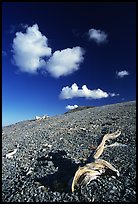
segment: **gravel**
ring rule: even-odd
[[[86,109],[75,112],[65,114],[47,118],[39,121],[33,120],[20,122],[13,125],[2,127],[2,202],[9,202],[78,202],[136,202],[136,102],[134,101],[127,102]],[[104,134],[116,131],[118,128],[122,131],[121,135],[113,141],[109,141],[108,144],[112,144],[114,142],[125,144],[125,146],[110,147],[105,150],[101,157],[112,164],[112,165],[120,171],[120,177],[116,177],[112,172],[108,172],[96,179],[92,181],[86,186],[78,186],[72,194],[70,190],[71,180],[82,161],[92,153],[92,146],[97,146],[101,138]],[[5,157],[10,151],[14,151],[17,148],[17,152],[10,158]]]

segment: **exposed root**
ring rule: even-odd
[[[72,186],[71,189],[73,193],[74,191],[75,186],[77,183],[81,185],[86,185],[91,182],[91,181],[95,179],[106,171],[106,169],[110,169],[111,170],[117,174],[118,177],[119,175],[119,171],[113,167],[110,163],[102,159],[99,159],[99,158],[103,152],[105,148],[105,142],[108,140],[117,138],[121,133],[120,129],[115,132],[110,134],[105,134],[101,142],[98,147],[97,147],[93,156],[93,158],[94,162],[88,163],[84,166],[83,167],[79,167],[75,174],[72,182]],[[117,146],[112,144],[112,145],[109,146]],[[107,145],[106,147],[108,147]]]

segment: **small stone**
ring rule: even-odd
[[[110,176],[114,179],[116,179],[116,177],[114,176]],[[110,178],[110,180],[111,180],[111,179]]]
[[[53,162],[52,161],[48,161],[48,166],[52,166],[53,164]]]
[[[86,131],[86,128],[80,128],[80,130]]]
[[[118,189],[114,186],[113,187],[112,189],[114,190],[114,191]]]

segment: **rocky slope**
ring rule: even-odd
[[[78,107],[67,111],[66,113],[65,111],[65,114],[79,111],[84,110],[95,107],[93,106],[78,106]]]
[[[136,200],[136,102],[132,101],[128,102],[91,108],[75,112],[70,113],[47,118],[39,121],[26,121],[18,123],[14,125],[3,127],[2,132],[2,202],[53,202],[57,201],[70,202],[94,202],[135,202]],[[101,176],[96,180],[94,180],[86,186],[76,188],[74,193],[70,193],[70,186],[71,178],[74,176],[75,172],[82,163],[82,158],[87,158],[93,150],[92,151],[92,146],[97,146],[102,136],[106,133],[117,131],[115,130],[120,129],[122,133],[118,138],[113,141],[110,141],[109,144],[117,142],[125,145],[106,148],[101,157],[112,164],[120,172],[120,176],[113,175],[112,172],[108,172]],[[13,155],[7,154],[13,152]]]

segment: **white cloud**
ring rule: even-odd
[[[74,109],[78,107],[78,105],[67,105],[66,108],[67,109],[72,110],[70,109]]]
[[[71,48],[67,48],[63,50],[59,51],[59,50],[55,51],[52,55],[52,50],[48,45],[48,39],[40,32],[37,24],[36,24],[29,28],[27,24],[20,24],[20,26],[27,30],[26,31],[25,33],[21,32],[17,32],[15,37],[13,41],[12,49],[13,55],[13,61],[15,65],[19,67],[21,71],[31,73],[35,73],[39,70],[44,70],[50,73],[53,77],[57,78],[61,76],[65,76],[70,74],[78,70],[79,68],[80,63],[82,63],[84,58],[83,56],[84,54],[84,50],[80,47],[79,46]]]
[[[108,93],[103,91],[100,89],[92,90],[88,89],[86,85],[84,85],[83,84],[82,89],[78,89],[78,87],[76,83],[73,83],[71,87],[65,86],[67,87],[63,87],[61,92],[59,96],[62,99],[70,99],[76,97],[84,97],[88,99],[96,99],[105,98],[109,96],[109,94]]]
[[[125,70],[121,71],[118,72],[116,71],[117,76],[121,78],[123,78],[125,76],[129,75],[129,72]]]
[[[103,43],[107,41],[107,34],[103,31],[95,29],[91,29],[88,31],[89,39],[94,41],[99,44],[99,43]]]
[[[37,23],[31,27],[28,27],[26,31],[26,33],[18,32],[17,31],[16,36],[13,41],[13,45],[12,46],[13,50],[12,50],[14,54],[13,57],[16,66],[18,66],[21,70],[22,71],[32,73],[36,73],[37,69],[40,68],[45,65],[45,61],[43,58],[51,55],[51,48],[49,47],[47,42],[48,40],[45,36],[40,33]]]
[[[110,93],[108,94],[112,97],[121,95],[120,94]]]
[[[65,76],[70,74],[78,70],[79,68],[80,63],[83,61],[84,57],[83,58],[84,50],[78,46],[77,47],[69,48],[59,51],[60,50],[55,51],[49,60],[48,60],[46,69],[52,76],[57,78],[61,76]]]

